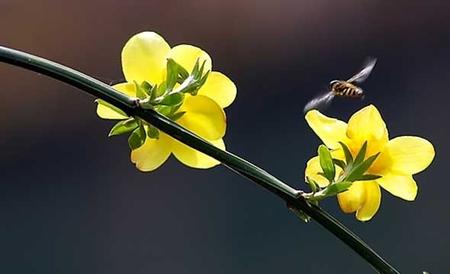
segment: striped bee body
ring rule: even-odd
[[[304,108],[304,113],[314,109],[323,109],[327,107],[332,101],[334,97],[355,98],[364,98],[364,93],[362,89],[358,85],[365,81],[370,74],[374,67],[376,63],[376,59],[370,58],[359,72],[354,75],[349,79],[345,81],[341,80],[334,80],[330,82],[327,92],[320,95],[314,98],[307,103]]]
[[[354,98],[359,98],[363,97],[363,90],[359,87],[353,84],[346,81],[336,80],[335,80],[330,83],[330,91],[334,93],[334,95],[343,97]]]

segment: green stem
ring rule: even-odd
[[[130,98],[107,85],[93,78],[75,70],[49,60],[15,50],[0,46],[0,61],[41,73],[74,86],[119,108],[131,116],[137,116],[151,124],[172,137],[214,158],[238,174],[247,178],[273,193],[285,201],[288,205],[304,212],[349,246],[369,263],[380,273],[400,273],[390,265],[355,234],[319,207],[307,203],[302,196],[302,192],[291,187],[257,166],[231,153],[217,148],[198,136],[165,117],[152,110],[141,109],[135,98]]]

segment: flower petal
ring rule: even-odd
[[[365,193],[365,199],[362,207],[358,209],[356,214],[356,218],[361,221],[367,221],[371,219],[375,215],[379,208],[381,201],[381,193],[379,185],[373,181],[366,181],[362,182],[356,182],[364,185]]]
[[[167,58],[171,58],[186,69],[190,74],[197,60],[199,60],[200,66],[205,60],[204,72],[212,69],[212,62],[210,56],[206,52],[199,48],[191,45],[181,44],[183,45],[178,45],[172,48],[168,54],[167,53]]]
[[[122,67],[125,78],[128,82],[136,81],[140,83],[145,80],[154,83],[159,83],[162,81],[165,74],[166,66],[166,56],[170,49],[170,47],[167,43],[161,36],[154,32],[142,32],[131,37],[125,45],[122,51]]]
[[[328,147],[332,149],[340,148],[339,141],[346,143],[347,138],[346,134],[347,128],[347,124],[344,122],[337,119],[328,117],[322,114],[316,110],[310,110],[305,116],[306,120],[309,125],[318,136],[324,143]]]
[[[393,195],[408,201],[413,201],[417,194],[418,187],[416,183],[412,177],[412,175],[406,175],[400,174],[390,173],[376,180],[382,187]]]
[[[354,114],[353,114],[348,123],[347,136],[351,139],[357,141],[362,144],[365,141],[380,141],[384,144],[388,139],[388,135],[387,131],[386,126],[379,112],[375,106],[371,105],[365,107]]]
[[[139,148],[131,152],[131,160],[136,166],[139,170],[144,172],[151,171],[155,170],[167,160],[170,155],[171,151],[171,141],[170,137],[160,131],[159,139],[153,139],[147,138],[144,144]]]
[[[356,218],[361,221],[367,221],[371,219],[375,214],[378,210],[381,200],[381,194],[380,189],[377,183],[373,181],[357,181],[345,192],[338,194],[338,201],[341,208],[345,213],[351,213],[356,211]]]
[[[204,138],[210,140],[214,140],[222,138],[225,134],[226,126],[226,120],[224,111],[217,103],[208,97],[199,95],[195,96],[186,95],[185,100],[179,111],[182,112],[187,112],[176,122]]]
[[[95,102],[97,103],[97,111],[96,111],[98,116],[103,119],[116,120],[120,120],[129,118],[124,112],[112,105],[98,98]]]
[[[208,97],[212,99],[218,103],[222,108],[229,106],[234,100],[236,96],[237,89],[234,83],[226,76],[220,72],[212,71],[209,75],[206,82],[201,88],[198,93],[199,95],[203,95]]]
[[[347,191],[337,194],[338,202],[343,212],[347,213],[351,213],[357,211],[363,205],[365,197],[365,189],[363,183],[364,182],[354,182],[350,188]]]
[[[130,97],[136,97],[136,86],[134,83],[124,82],[125,83],[121,83],[113,85],[112,87],[117,90],[129,96]]]
[[[430,142],[423,138],[412,136],[403,136],[392,139],[388,143],[386,151],[392,162],[392,170],[397,173],[410,174],[415,174],[422,171],[430,165],[435,155],[434,147]]]
[[[194,168],[205,169],[213,167],[221,163],[218,161],[178,141],[173,138],[172,150],[175,156],[179,161],[188,166]],[[219,148],[225,150],[225,145],[222,139],[219,139],[214,141],[209,141],[210,143]]]
[[[320,187],[324,187],[328,185],[329,183],[327,179],[317,173],[322,172],[323,172],[320,165],[320,160],[318,156],[311,158],[307,163],[307,165],[305,171],[305,180],[306,182],[306,177],[308,177],[316,182]]]

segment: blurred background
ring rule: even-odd
[[[302,110],[307,101],[324,90],[331,79],[346,79],[359,69],[367,56],[377,56],[378,62],[373,73],[365,83],[366,97],[364,101],[336,100],[325,113],[346,120],[352,113],[371,102],[378,107],[387,123],[391,137],[402,135],[422,135],[434,143],[437,154],[430,168],[415,177],[420,187],[416,202],[406,202],[383,192],[381,209],[371,222],[361,223],[340,211],[334,199],[323,203],[323,207],[352,229],[403,273],[449,273],[450,189],[444,169],[448,168],[450,130],[448,101],[450,97],[450,4],[443,1],[410,1],[391,3],[387,1],[244,1],[240,0],[152,1],[114,1],[0,0],[0,44],[33,53],[70,66],[109,83],[122,80],[120,56],[122,46],[132,34],[146,30],[158,31],[172,45],[188,43],[200,46],[213,57],[214,68],[228,75],[238,86],[238,99],[227,109],[228,129],[225,139],[229,150],[250,160],[297,188],[306,188],[302,180],[305,163],[315,152],[320,142],[304,121]],[[95,113],[94,99],[74,88],[49,78],[4,64],[0,64],[0,126],[0,273],[7,273],[309,273],[373,273],[372,269],[359,256],[316,223],[305,224],[296,219],[276,197],[223,167],[204,171],[187,168],[172,158],[154,173],[140,173],[130,162],[126,138],[106,138],[112,123],[100,120]]]

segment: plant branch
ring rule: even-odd
[[[110,86],[80,72],[49,60],[19,51],[0,46],[0,61],[38,72],[76,87],[121,109],[130,116],[137,116],[174,138],[214,158],[230,169],[256,183],[284,200],[288,205],[304,212],[349,246],[369,263],[380,273],[400,273],[390,265],[355,234],[326,212],[319,207],[309,204],[302,196],[302,192],[291,187],[262,169],[243,159],[229,152],[217,148],[198,136],[165,117],[152,110],[142,109],[139,105],[137,100],[129,97],[117,91]]]

